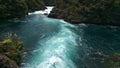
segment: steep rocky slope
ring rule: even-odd
[[[120,1],[118,0],[60,0],[60,2],[56,4],[55,8],[53,10],[49,16],[50,17],[58,18],[63,19],[69,22],[74,24],[75,23],[86,23],[101,24],[120,25],[120,18],[119,20],[120,16]]]

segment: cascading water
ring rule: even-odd
[[[36,58],[30,62],[28,66],[25,67],[29,68],[76,68],[76,67],[73,61],[72,61],[70,56],[71,56],[73,51],[76,50],[77,43],[76,40],[78,37],[71,29],[70,31],[70,28],[74,28],[74,25],[69,24],[65,22],[62,20],[58,20],[58,22],[50,23],[53,24],[58,24],[59,30],[59,32],[51,37],[46,38],[39,41],[38,44],[39,47],[35,50],[33,51],[35,55],[32,57]],[[51,19],[46,18],[43,20],[48,20],[50,21]]]
[[[47,39],[49,40],[47,41],[38,42],[43,46],[44,49],[41,55],[41,60],[38,65],[34,65],[38,68],[75,68],[74,64],[71,59],[66,55],[70,53],[68,52],[73,52],[71,51],[76,49],[74,48],[77,44],[76,43],[76,39],[77,35],[74,33],[64,25],[60,25],[60,29],[59,33],[58,33],[52,37]]]
[[[120,66],[120,61],[115,59],[119,58],[116,55],[120,54],[120,31],[120,27],[114,26],[106,26],[94,25],[86,24],[88,25],[82,24],[72,25],[62,20],[58,19],[54,19],[48,18],[46,16],[36,13],[34,13],[27,16],[23,19],[18,19],[7,21],[0,21],[0,33],[4,34],[8,32],[16,33],[24,43],[24,48],[25,50],[21,65],[21,68],[119,68]]]
[[[51,10],[55,7],[51,6],[46,6],[46,9],[45,10],[37,11],[30,13],[28,13],[28,15],[37,14],[48,14],[46,15],[50,14]]]

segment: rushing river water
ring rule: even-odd
[[[34,14],[30,15],[25,17],[26,18],[13,20],[5,21],[1,21],[0,24],[0,33],[2,33],[3,34],[8,32],[15,33],[19,36],[24,43],[24,49],[26,50],[25,55],[21,64],[21,68],[119,68],[120,62],[119,60],[114,61],[115,58],[116,60],[116,55],[114,56],[110,56],[116,54],[120,54],[120,27],[112,26],[92,25],[87,25],[83,24],[75,25],[70,24],[62,20],[58,19],[47,18],[46,16],[38,14]]]

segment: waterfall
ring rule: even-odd
[[[46,9],[44,10],[37,11],[28,13],[28,15],[36,14],[40,14],[49,15],[52,10],[54,7],[52,6],[46,6]]]

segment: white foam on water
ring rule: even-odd
[[[62,19],[59,21],[62,23],[64,23],[64,25],[71,26],[71,27],[75,27],[75,26],[67,22]]]
[[[43,61],[39,62],[38,68],[76,68],[74,64],[70,58],[69,57],[68,58],[66,54],[71,51],[74,50],[74,45],[77,45],[75,39],[76,39],[76,35],[69,29],[62,25],[61,24],[61,29],[59,33],[58,34],[54,36],[50,39],[41,45],[43,45],[44,48],[45,46],[45,50],[42,55],[43,57],[42,56],[42,60]],[[73,49],[70,48],[70,51],[69,48],[69,47],[73,47]]]
[[[52,6],[46,6],[46,9],[44,10],[37,11],[29,13],[28,14],[28,15],[37,14],[45,14],[49,15],[52,10],[54,7]]]
[[[45,40],[41,40],[37,43],[39,43],[38,46],[41,46],[37,48],[39,49],[34,52],[38,53],[33,57],[36,59],[29,62],[29,66],[22,67],[25,68],[76,68],[75,64],[74,63],[70,58],[70,55],[73,55],[71,54],[75,49],[76,51],[75,46],[76,44],[77,46],[76,39],[77,38],[79,37],[73,32],[72,31],[71,29],[67,28],[68,26],[72,28],[72,25],[70,25],[66,23],[66,25],[61,23],[60,25],[59,23],[58,27],[60,27],[60,29],[58,33],[51,37],[49,37]],[[46,18],[46,20],[50,20],[48,19]],[[58,22],[53,22],[56,23]]]

